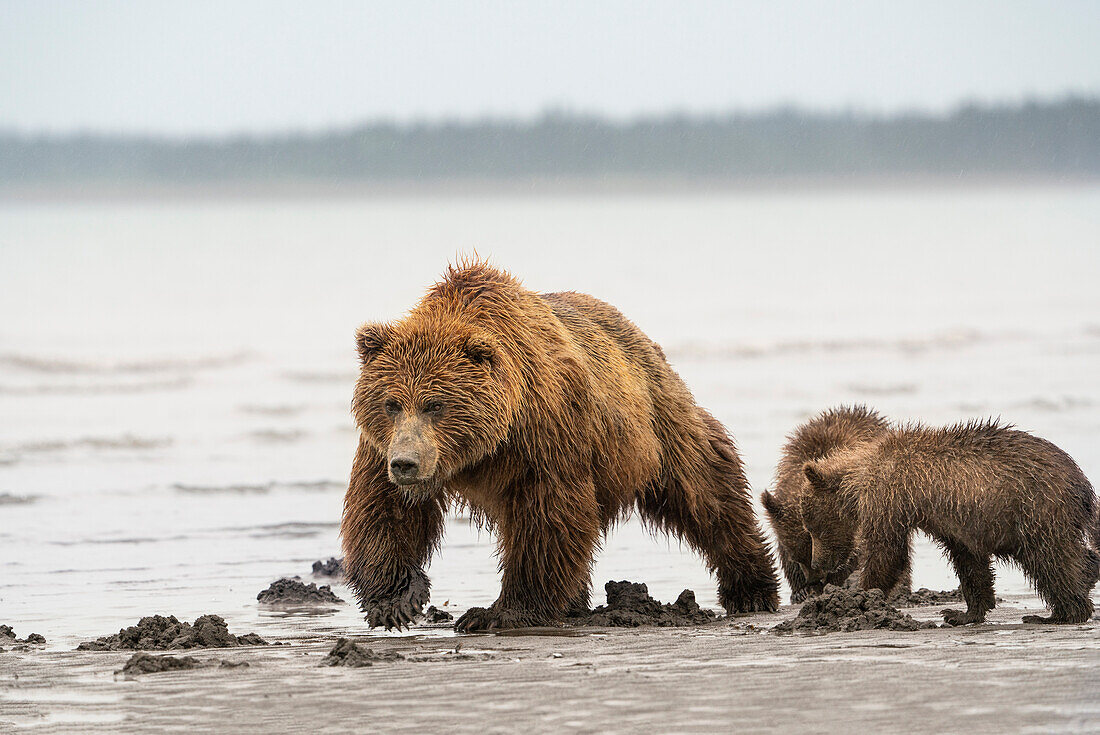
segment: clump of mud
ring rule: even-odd
[[[26,638],[22,639],[17,638],[16,634],[12,627],[7,625],[0,625],[0,643],[8,643],[30,645],[44,645],[46,641],[45,637],[37,633],[31,633]]]
[[[118,634],[100,637],[95,641],[82,642],[76,650],[110,651],[119,650],[168,650],[202,648],[221,648],[248,645],[267,645],[266,641],[254,633],[238,636],[229,633],[227,623],[218,615],[202,615],[192,624],[181,622],[174,616],[153,615],[141,618],[137,625],[120,630]]]
[[[439,609],[433,605],[428,607],[424,614],[426,622],[434,624],[443,623],[453,621],[454,618],[452,614],[446,611]]]
[[[403,656],[396,652],[377,653],[371,649],[363,647],[345,638],[340,638],[326,657],[321,661],[320,666],[364,667],[372,666],[375,662],[403,660]]]
[[[344,601],[333,593],[329,585],[318,586],[314,583],[305,584],[298,577],[281,579],[274,582],[266,589],[260,592],[257,596],[258,601],[265,604],[342,604]]]
[[[327,561],[315,561],[312,565],[312,574],[316,576],[343,577],[344,573],[342,559],[338,559],[334,557],[330,557]]]
[[[156,656],[142,652],[134,654],[124,665],[122,669],[115,672],[131,676],[175,670],[188,670],[197,668],[203,665],[198,659],[190,656],[175,657],[167,656]]]
[[[939,591],[921,588],[906,595],[896,595],[891,598],[891,602],[901,607],[910,606],[929,606],[950,603],[962,603],[964,600],[958,588],[948,591]]]
[[[867,590],[855,589],[826,585],[823,594],[810,599],[804,604],[796,618],[777,624],[771,631],[778,633],[805,632],[820,633],[883,629],[898,631],[911,631],[938,627],[934,622],[921,623],[901,612],[887,601],[883,592],[877,589]]]
[[[649,596],[647,584],[624,581],[610,581],[605,584],[607,604],[582,613],[578,612],[569,613],[568,622],[572,625],[607,627],[637,627],[641,626],[682,627],[706,624],[715,620],[716,616],[712,611],[700,608],[692,590],[684,590],[673,604],[663,604]]]

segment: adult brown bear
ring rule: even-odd
[[[472,608],[455,623],[459,632],[553,623],[571,609],[587,607],[593,557],[607,528],[636,508],[648,524],[681,537],[700,552],[719,580],[719,599],[728,612],[773,611],[779,606],[774,565],[755,519],[741,462],[725,429],[697,405],[656,344],[614,308],[590,296],[572,292],[540,294],[527,290],[512,276],[480,262],[450,268],[405,319],[389,324],[365,324],[356,334],[362,366],[352,405],[360,436],[341,526],[347,578],[372,626],[403,627],[412,622],[428,599],[429,583],[423,569],[441,537],[445,507],[462,504],[496,531],[503,577],[501,595],[489,609]]]

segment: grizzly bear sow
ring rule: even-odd
[[[842,585],[857,567],[857,553],[853,552],[847,560],[825,576],[812,571],[811,535],[805,529],[800,508],[801,499],[809,485],[803,469],[807,462],[824,458],[832,453],[851,449],[881,436],[889,427],[888,421],[866,406],[843,406],[825,411],[798,427],[785,444],[776,473],[774,491],[763,491],[761,499],[777,537],[780,565],[791,587],[791,603],[797,603],[822,592],[824,584]],[[850,546],[854,547],[857,523],[853,516],[840,516],[834,519],[838,532],[845,535]],[[894,592],[909,594],[910,575],[906,572],[901,576]]]
[[[835,533],[832,519],[845,513],[859,519],[863,554],[862,587],[889,590],[909,563],[909,536],[914,529],[924,531],[944,548],[958,575],[967,611],[944,610],[945,621],[952,625],[981,622],[995,603],[991,557],[1016,560],[1052,611],[1052,617],[1026,616],[1025,622],[1079,623],[1088,620],[1094,608],[1088,596],[1100,573],[1100,522],[1094,490],[1073,459],[1049,442],[990,420],[937,429],[915,425],[888,431],[882,439],[805,465],[804,471],[813,488],[802,497],[802,516],[813,538],[812,567],[826,573],[844,563],[852,550],[849,538]]]
[[[501,595],[489,609],[473,608],[456,622],[459,632],[536,625],[558,621],[569,608],[587,608],[593,556],[609,526],[636,507],[645,522],[682,537],[701,553],[719,581],[719,599],[729,613],[778,609],[777,585],[773,564],[754,517],[740,459],[725,429],[695,402],[658,347],[612,306],[579,293],[534,294],[506,273],[478,263],[450,269],[405,319],[389,324],[366,324],[357,333],[362,367],[352,405],[360,436],[341,527],[347,575],[371,626],[404,627],[413,620],[428,599],[429,583],[423,569],[441,538],[445,510],[451,503],[465,507],[495,530],[503,575]]]

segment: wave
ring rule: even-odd
[[[36,502],[42,497],[38,495],[16,495],[9,493],[0,493],[0,506],[5,505],[18,505],[31,504]]]
[[[308,432],[303,430],[295,429],[282,430],[278,429],[262,429],[249,432],[248,436],[253,440],[260,443],[273,444],[283,444],[296,442],[301,440],[308,436]]]
[[[201,485],[174,484],[170,487],[175,491],[190,494],[265,494],[274,491],[286,491],[313,492],[344,491],[347,487],[347,481],[323,480],[305,480],[303,481],[271,481],[264,483],[249,484]]]
[[[919,385],[912,383],[882,384],[854,383],[847,386],[850,391],[859,394],[876,397],[898,395],[911,395],[919,392]]]
[[[162,358],[126,361],[109,361],[73,360],[64,358],[30,355],[19,353],[0,353],[0,366],[28,372],[71,375],[134,374],[191,372],[237,366],[246,362],[252,358],[252,354],[247,352],[237,352],[226,355],[191,358]]]
[[[0,447],[0,464],[15,464],[30,455],[45,454],[53,454],[73,451],[88,450],[95,452],[148,451],[170,447],[174,441],[166,437],[140,437],[128,434],[117,436],[92,436],[73,439],[43,440]]]
[[[963,329],[947,331],[923,337],[887,338],[865,338],[779,341],[771,344],[686,342],[672,345],[666,350],[670,357],[705,360],[710,359],[723,360],[754,359],[815,353],[842,353],[871,351],[913,354],[937,350],[942,351],[958,350],[989,342],[1019,339],[1022,335],[987,335],[976,330]]]
[[[194,381],[188,377],[180,377],[175,379],[150,381],[115,383],[78,383],[15,385],[0,385],[0,394],[16,396],[51,395],[86,395],[127,394],[185,389],[190,387]]]
[[[262,416],[281,417],[291,417],[296,416],[304,412],[307,407],[303,405],[274,404],[274,405],[246,404],[238,406],[238,410],[243,413]]]
[[[284,379],[292,382],[313,384],[318,383],[338,383],[350,386],[354,384],[358,378],[358,373],[350,371],[288,371],[281,374]]]

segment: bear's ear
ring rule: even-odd
[[[465,347],[465,353],[469,360],[476,365],[480,365],[491,368],[495,367],[498,361],[498,353],[496,345],[489,336],[475,335],[467,339]]]
[[[761,495],[762,504],[766,511],[773,520],[779,520],[782,516],[782,508],[774,496],[770,491],[766,490]]]
[[[382,351],[390,339],[390,330],[387,325],[378,323],[368,323],[359,327],[356,332],[356,344],[361,360],[364,365],[368,363]]]
[[[804,466],[804,474],[815,489],[831,492],[836,489],[835,485],[816,463],[812,462],[807,462]]]

